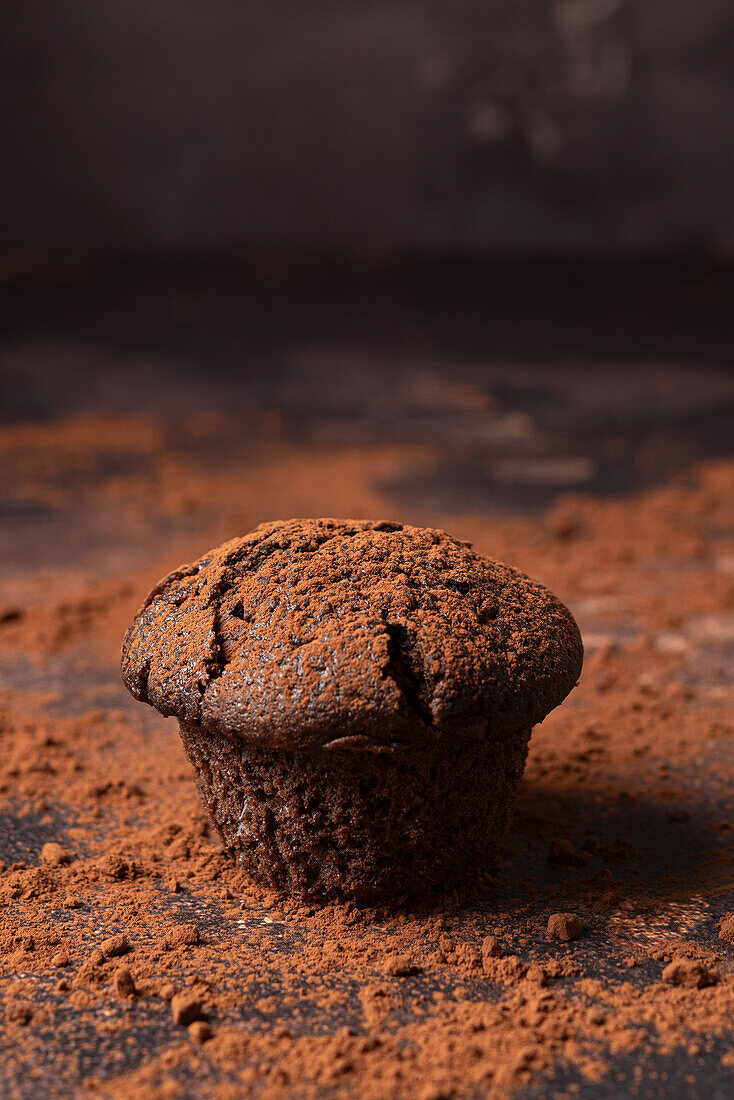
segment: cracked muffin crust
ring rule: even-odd
[[[123,677],[132,694],[167,714],[258,743],[284,749],[387,744],[481,738],[536,724],[565,697],[579,677],[582,645],[574,619],[549,591],[515,570],[477,555],[469,546],[440,531],[388,523],[346,522],[325,519],[263,524],[246,537],[230,541],[194,563],[174,571],[154,588],[124,640]]]
[[[443,532],[393,523],[320,519],[266,524],[170,574],[155,587],[124,638],[122,676],[132,695],[179,719],[185,748],[195,766],[201,796],[225,844],[262,881],[308,895],[367,897],[430,886],[495,851],[521,774],[531,728],[564,699],[579,677],[582,658],[581,638],[571,614],[547,589],[510,567],[478,556],[470,547]],[[447,829],[446,814],[450,812],[460,828]]]

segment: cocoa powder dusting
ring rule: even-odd
[[[484,554],[516,565],[556,591],[578,620],[588,653],[581,684],[534,734],[502,865],[478,875],[468,892],[379,908],[302,905],[257,889],[222,852],[201,807],[175,725],[129,699],[118,677],[121,636],[155,579],[262,520],[285,515],[394,515],[395,505],[378,487],[425,452],[416,447],[313,448],[263,442],[246,461],[206,463],[195,449],[172,451],[154,419],[89,417],[80,423],[3,430],[0,453],[14,500],[36,502],[84,528],[87,538],[51,564],[6,572],[0,581],[0,814],[4,820],[0,891],[0,1050],[6,1096],[87,1095],[106,1097],[359,1097],[364,1100],[506,1097],[518,1089],[570,1096],[609,1078],[625,1094],[640,1093],[668,1059],[684,1059],[685,1074],[714,1059],[723,1074],[734,1070],[734,915],[731,786],[734,770],[730,661],[734,616],[734,463],[706,464],[682,482],[623,501],[568,497],[543,519],[490,521],[476,515],[401,514],[407,522],[445,527]]]

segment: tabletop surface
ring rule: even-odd
[[[2,302],[0,480],[0,981],[2,1096],[356,1096],[365,1097],[582,1096],[726,1097],[734,1090],[734,928],[733,843],[734,469],[731,287],[726,278],[689,274],[665,283],[621,272],[547,278],[457,271],[451,278],[381,275],[285,284],[274,275],[131,270],[5,292]],[[349,906],[310,907],[259,891],[224,857],[200,806],[174,722],[135,702],[119,683],[119,648],[124,631],[152,583],[171,569],[267,519],[313,515],[383,518],[444,528],[545,582],[568,604],[581,627],[587,657],[579,687],[535,732],[503,858],[471,891],[364,912]],[[579,916],[582,936],[567,942],[548,935],[548,917],[560,912]]]

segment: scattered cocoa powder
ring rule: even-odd
[[[727,664],[734,610],[734,463],[708,464],[675,484],[624,501],[567,498],[547,518],[502,521],[414,512],[397,518],[445,527],[472,541],[479,552],[515,563],[559,593],[579,619],[588,657],[580,687],[535,734],[502,867],[488,869],[467,893],[369,910],[299,905],[257,889],[224,856],[202,812],[174,725],[130,702],[116,677],[121,635],[149,586],[170,568],[273,515],[385,515],[396,509],[378,486],[432,452],[416,447],[308,448],[268,443],[240,465],[171,453],[154,418],[83,421],[1,431],[0,454],[14,500],[53,510],[85,528],[90,546],[115,546],[108,559],[99,549],[0,578],[0,810],[4,824],[0,892],[0,1047],[7,1096],[77,1095],[80,1091],[127,1100],[205,1093],[216,1100],[256,1091],[269,1100],[330,1096],[380,1100],[486,1095],[496,1100],[525,1085],[543,1090],[554,1074],[572,1074],[581,1092],[598,1080],[625,1093],[660,1060],[696,1075],[701,1058],[727,1069],[734,998],[731,865],[732,693]],[[573,917],[588,935],[570,950],[548,936],[548,916]]]

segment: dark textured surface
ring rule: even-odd
[[[182,567],[156,585],[124,639],[123,680],[134,695],[165,713],[265,745],[357,750],[396,743],[443,743],[488,737],[499,746],[506,736],[535,725],[566,697],[581,672],[582,644],[571,613],[545,588],[512,568],[484,558],[444,532],[389,522],[295,520],[262,525],[250,534],[217,548],[193,565]]]
[[[186,753],[195,769],[200,797],[226,849],[261,885],[310,899],[346,899],[369,904],[402,895],[421,894],[434,888],[455,886],[488,870],[496,859],[525,761],[530,731],[519,731],[499,746],[485,741],[455,746],[450,753],[434,746],[388,753],[289,753],[268,751],[182,723],[181,734]]]
[[[14,248],[32,247],[188,250],[287,247],[349,247],[545,253],[730,252],[733,236],[734,19],[730,0],[422,0],[247,4],[193,0],[134,0],[112,5],[36,0],[29,4],[6,4],[2,19],[0,146],[4,153],[0,239]]]
[[[337,286],[291,297],[201,273],[110,273],[101,280],[4,295],[0,418],[48,422],[113,406],[127,413],[168,408],[167,459],[190,455],[218,469],[223,454],[246,467],[248,482],[262,476],[246,447],[279,411],[278,449],[295,439],[313,446],[344,438],[429,441],[434,451],[428,464],[406,463],[385,487],[397,515],[409,505],[416,522],[431,522],[440,508],[471,516],[531,515],[532,530],[542,531],[547,508],[566,490],[616,496],[688,476],[699,460],[732,455],[732,283],[723,273],[626,270],[497,274],[486,280],[454,270],[449,278],[368,287],[362,297]],[[572,947],[582,972],[608,989],[651,987],[663,969],[647,952],[671,937],[690,936],[713,951],[730,952],[718,937],[717,922],[734,904],[731,886],[716,875],[716,853],[732,846],[721,825],[731,817],[731,742],[701,740],[689,767],[655,754],[619,774],[601,757],[604,788],[578,789],[557,773],[524,777],[503,870],[481,911],[490,933],[500,913],[513,912],[507,937],[551,959],[556,951],[542,935],[549,903],[567,909],[580,881],[607,870],[624,892],[619,911],[588,912],[587,935]],[[14,465],[5,463],[0,530],[5,585],[66,566],[103,579],[136,569],[193,524],[188,513],[161,521],[156,511],[142,533],[120,509],[88,504],[89,495],[133,459],[115,455],[106,463],[46,474],[52,488],[66,477],[67,494],[20,498]],[[0,672],[3,688],[19,695],[53,691],[48,710],[57,717],[99,707],[120,709],[163,762],[174,757],[185,791],[194,786],[173,725],[133,701],[119,684],[119,667],[91,642],[29,664],[23,652],[4,652]],[[543,1100],[562,1091],[601,1100],[630,1095],[717,1100],[731,1096],[730,1038],[726,1036],[695,1050],[615,1051],[603,1080],[592,1082],[571,1067],[522,1089],[523,1100]],[[676,613],[680,574],[644,556],[627,567],[635,591],[580,598],[571,606],[589,642],[624,650],[640,635],[640,601],[661,590]],[[283,1020],[261,998],[280,1003],[284,983],[270,962],[284,956],[297,969],[304,944],[304,927],[264,910],[245,914],[246,932],[272,934],[255,982],[233,967],[226,988],[247,994],[236,1021],[253,1033],[271,1033]],[[80,1066],[103,1077],[134,1068],[181,1039],[170,1017],[141,999],[131,1029],[108,1034],[78,1019]],[[58,974],[48,971],[39,990],[54,1019],[40,1035],[33,1063],[8,1068],[16,1037],[3,1028],[6,1093],[69,1096],[56,1067],[69,1042],[58,1027],[79,1015],[54,988]],[[681,676],[703,699],[729,689],[732,645],[725,612],[716,607],[711,633],[684,608],[678,634],[689,641]],[[334,1002],[307,1001],[308,1014],[288,1021],[295,1035],[331,1034],[360,1026],[362,984],[339,966],[329,973]],[[35,864],[46,839],[73,844],[66,825],[49,826],[25,807],[3,820],[1,859]],[[178,921],[196,921],[214,944],[230,944],[233,924],[211,893],[161,891],[160,905]],[[500,995],[494,987],[445,968],[443,975],[406,977],[398,1017],[407,1020],[411,996],[436,994],[481,1000]],[[567,835],[580,850],[591,824],[607,845],[622,840],[640,852],[629,862],[599,855],[580,868],[549,865],[548,836]],[[234,409],[236,433],[194,443],[180,431],[186,416]],[[98,944],[93,911],[81,933],[70,910],[55,915],[87,954]],[[180,1097],[201,1097],[211,1085],[184,1066],[172,1070]],[[130,769],[130,745],[122,738],[110,748],[110,774],[121,779]],[[661,796],[658,769],[671,773],[678,802]],[[104,1019],[124,1024],[128,1009],[110,997]],[[73,829],[79,807],[60,804],[58,820]],[[558,716],[571,708],[577,722],[583,694],[576,690]],[[525,461],[525,479],[504,468],[504,460]],[[632,953],[642,960],[631,970],[620,965]],[[703,513],[700,531],[719,539]],[[83,500],[73,498],[77,481],[88,487]],[[585,766],[569,757],[570,776]],[[460,937],[470,913],[455,922]],[[194,791],[176,818],[195,803]],[[125,802],[121,814],[140,812]]]

